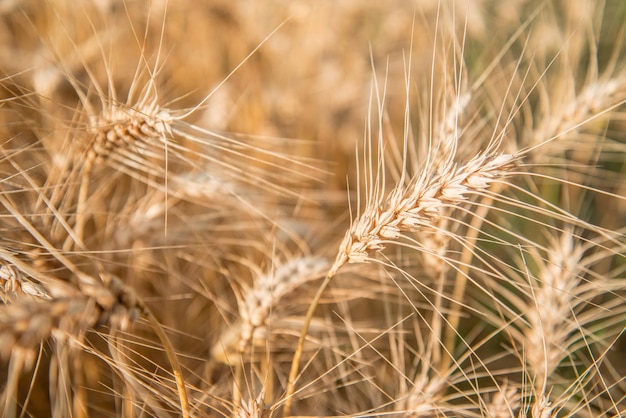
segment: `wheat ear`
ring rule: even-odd
[[[286,393],[285,415],[289,414],[303,346],[312,316],[326,288],[332,279],[345,263],[364,262],[372,259],[369,253],[383,250],[387,244],[399,239],[403,232],[428,228],[437,217],[442,208],[458,205],[466,201],[469,195],[483,193],[492,182],[502,180],[518,159],[515,155],[489,149],[473,157],[465,165],[457,166],[450,163],[447,171],[433,173],[426,170],[410,182],[409,187],[400,184],[383,200],[382,196],[369,202],[365,211],[353,224],[346,233],[339,247],[338,255],[312,301],[306,317],[294,355]]]
[[[569,335],[572,331],[571,325],[566,325],[571,321],[570,317],[573,307],[577,303],[575,299],[581,285],[582,275],[585,268],[582,257],[585,249],[577,244],[572,234],[564,232],[560,240],[556,241],[548,253],[548,257],[538,273],[539,283],[536,287],[531,287],[535,306],[529,307],[527,315],[529,326],[525,333],[524,340],[527,345],[525,352],[526,362],[535,379],[536,388],[546,394],[547,379],[561,362],[567,351],[565,346]]]
[[[489,403],[486,406],[487,416],[491,418],[511,418],[516,416],[515,412],[520,409],[521,401],[521,396],[516,388],[504,383],[499,387],[497,392],[493,396]]]
[[[124,284],[121,280],[110,274],[103,273],[100,278],[93,277],[83,272],[60,251],[53,246],[17,209],[12,201],[6,196],[0,193],[0,202],[27,232],[45,248],[63,265],[71,272],[77,286],[81,293],[94,301],[101,308],[105,321],[116,327],[128,327],[137,313],[143,313],[151,325],[164,346],[165,351],[172,367],[180,399],[183,417],[188,417],[189,409],[187,394],[180,365],[175,355],[175,351],[163,329],[145,303],[136,295],[132,289]],[[124,309],[121,315],[116,310],[120,306]]]

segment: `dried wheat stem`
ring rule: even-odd
[[[17,416],[17,394],[19,378],[26,363],[32,362],[32,354],[26,350],[15,349],[11,358],[7,375],[7,379],[2,394],[3,416],[10,418]]]
[[[70,235],[67,238],[63,246],[63,251],[68,251],[73,248],[78,248],[82,246],[84,234],[84,227],[86,222],[87,214],[86,206],[89,193],[90,178],[94,163],[93,159],[88,158],[83,168],[81,181],[80,183],[76,211],[76,217],[74,229],[75,234],[75,238]]]
[[[112,311],[115,314],[108,319],[114,324],[115,328],[124,329],[135,319],[139,312],[143,314],[152,327],[157,337],[163,345],[164,350],[172,368],[179,396],[182,416],[186,418],[189,417],[189,405],[187,393],[181,367],[176,357],[175,350],[163,328],[147,306],[129,287],[125,285],[117,278],[111,275],[103,275],[104,284],[108,286],[105,288],[94,283],[95,279],[86,276],[81,279],[81,291],[90,295],[95,298],[99,305]],[[120,315],[112,309],[119,306],[123,303],[124,315]]]
[[[443,340],[444,347],[452,352],[457,336],[456,331],[461,318],[460,311],[467,286],[467,279],[471,266],[471,260],[474,255],[472,249],[480,233],[482,224],[486,215],[491,209],[491,204],[494,198],[493,195],[498,194],[504,183],[494,183],[490,189],[490,195],[485,198],[477,208],[475,214],[472,219],[463,240],[469,244],[464,246],[462,252],[458,265],[459,265],[455,279],[455,284],[451,300],[459,302],[452,305],[448,319],[449,325],[446,330]]]
[[[333,266],[330,271],[324,279],[310,303],[310,305],[305,317],[304,323],[293,355],[287,387],[285,394],[285,401],[283,415],[285,417],[290,415],[291,407],[293,401],[293,397],[295,389],[295,382],[298,376],[299,366],[304,344],[312,318],[322,296],[331,280],[333,279],[337,271]]]

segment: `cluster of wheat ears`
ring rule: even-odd
[[[3,417],[182,417],[393,416],[420,417],[617,417],[626,415],[626,107],[626,5],[623,1],[369,0],[263,1],[11,0],[0,2],[0,408]]]

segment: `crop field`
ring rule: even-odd
[[[626,417],[626,101],[626,2],[619,0],[206,0],[6,0],[0,2],[0,409],[2,417],[342,417]]]

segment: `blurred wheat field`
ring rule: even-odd
[[[626,3],[620,0],[519,0],[259,1],[11,0],[0,2],[0,330],[1,410],[4,417],[268,417],[357,416],[438,417],[618,417],[626,415],[626,112]]]

